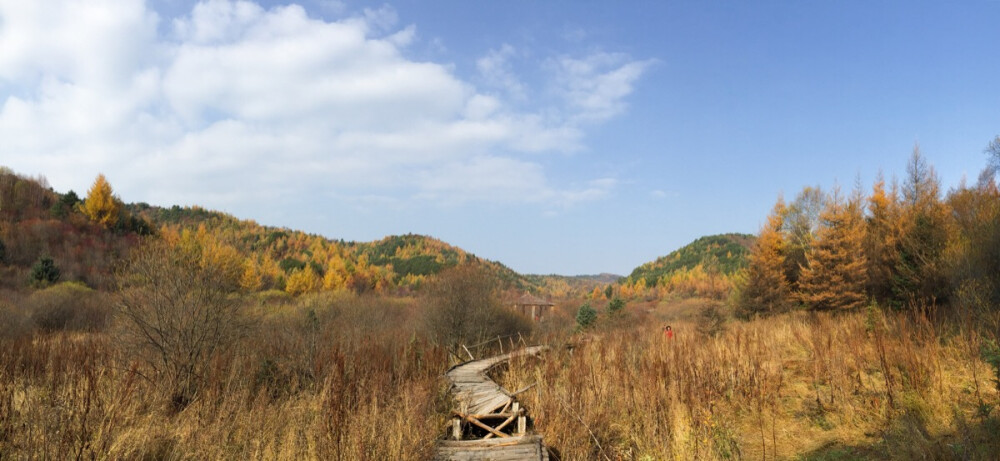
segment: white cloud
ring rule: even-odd
[[[575,117],[578,122],[601,122],[618,115],[625,109],[624,98],[632,92],[634,84],[654,61],[635,61],[622,54],[612,53],[596,53],[582,58],[560,57],[554,61],[554,68],[557,76],[558,90],[564,97],[568,105],[576,112]]]
[[[516,53],[514,48],[508,44],[503,44],[499,49],[491,51],[486,55],[477,60],[476,65],[482,79],[488,85],[504,92],[516,100],[520,101],[526,98],[526,90],[516,75],[510,62]]]
[[[517,77],[514,48],[505,45],[476,62],[479,71],[493,79],[482,90],[457,75],[452,65],[411,60],[403,52],[417,37],[415,25],[399,26],[398,14],[388,6],[332,22],[311,17],[298,4],[267,9],[248,1],[210,0],[196,4],[189,14],[172,20],[163,35],[157,35],[159,19],[141,0],[114,0],[29,2],[0,0],[0,163],[29,174],[44,173],[58,189],[84,189],[98,172],[105,172],[125,199],[225,207],[324,190],[336,196],[385,197],[389,200],[493,201],[566,205],[603,197],[616,186],[613,179],[583,180],[583,187],[559,186],[537,156],[549,152],[573,152],[582,148],[586,124],[602,121],[621,113],[636,81],[650,63],[615,54],[557,58],[550,67],[562,101],[552,106],[514,109],[512,102],[530,91]],[[343,8],[341,2],[330,2],[331,9]],[[500,88],[499,95],[483,91]]]

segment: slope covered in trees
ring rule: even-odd
[[[679,271],[690,270],[700,265],[704,267],[711,267],[723,274],[731,274],[745,267],[748,249],[754,240],[754,236],[746,234],[731,233],[700,237],[691,243],[653,261],[637,267],[628,277],[630,281],[645,279],[647,286],[654,286],[665,277]]]
[[[106,287],[117,261],[125,257],[143,235],[156,234],[161,238],[177,241],[188,238],[215,249],[218,256],[232,259],[231,264],[241,268],[240,285],[246,291],[282,290],[294,295],[323,291],[411,293],[444,270],[466,263],[482,266],[500,281],[503,289],[521,292],[525,290],[551,297],[578,296],[619,277],[567,277],[552,275],[521,275],[500,263],[483,259],[432,237],[412,234],[389,236],[373,242],[358,242],[338,240],[281,227],[263,226],[251,220],[242,220],[228,214],[199,207],[162,207],[141,203],[125,203],[115,193],[109,180],[100,174],[83,200],[73,191],[61,194],[53,190],[44,178],[24,177],[4,168],[0,174],[0,283],[9,288],[24,286],[32,266],[44,258],[50,258],[62,272],[62,281],[80,281],[95,287]]]
[[[533,286],[525,278],[500,263],[482,259],[461,249],[431,237],[413,234],[389,236],[375,242],[357,242],[332,239],[289,229],[261,225],[251,220],[241,220],[227,214],[198,207],[179,207],[163,208],[141,203],[127,207],[152,223],[164,234],[192,233],[213,238],[220,243],[232,247],[244,262],[244,288],[253,291],[275,289],[297,294],[316,291],[393,292],[406,292],[416,289],[444,269],[467,263],[483,266],[510,289],[525,289]]]
[[[702,237],[685,246],[655,260],[637,267],[620,286],[624,295],[629,296],[655,294],[661,296],[670,293],[686,295],[724,298],[732,286],[731,279],[745,267],[749,248],[755,239],[752,235],[733,233]]]
[[[127,212],[119,212],[120,203],[107,183],[98,181],[89,195],[82,200],[72,190],[64,194],[53,191],[44,177],[33,178],[20,175],[0,166],[0,288],[15,289],[28,283],[39,286],[60,280],[80,281],[95,287],[107,287],[114,263],[136,245],[139,236],[152,232],[147,223]]]

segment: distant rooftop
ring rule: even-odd
[[[548,306],[554,306],[554,304],[548,301],[533,295],[526,293],[516,301],[516,305],[525,305]]]

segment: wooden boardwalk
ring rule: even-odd
[[[499,356],[467,362],[451,368],[447,373],[458,408],[453,410],[454,416],[450,433],[451,440],[443,441],[439,444],[436,460],[492,460],[497,461],[548,460],[548,452],[539,435],[526,435],[526,417],[515,397],[520,391],[512,393],[504,389],[486,375],[490,369],[515,357],[539,354],[546,346],[535,346]]]

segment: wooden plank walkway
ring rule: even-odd
[[[549,461],[548,451],[542,442],[542,437],[535,435],[499,439],[455,441],[444,441],[439,443],[437,459],[460,461],[478,461],[482,460],[499,461],[509,461],[536,460]]]
[[[532,460],[548,460],[548,452],[538,435],[526,435],[526,418],[524,411],[511,393],[504,389],[486,375],[490,369],[515,357],[539,354],[547,346],[534,346],[498,356],[463,363],[451,368],[446,374],[452,384],[452,389],[458,409],[453,410],[455,417],[452,422],[451,440],[439,443],[436,459],[461,461],[480,460],[509,461]],[[485,434],[480,438],[461,440],[468,427]]]

